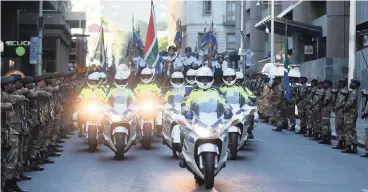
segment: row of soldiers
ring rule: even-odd
[[[249,85],[258,97],[259,103],[259,110],[263,119],[275,126],[274,131],[282,131],[282,129],[286,129],[290,131],[295,131],[296,122],[295,107],[296,105],[300,122],[300,128],[296,133],[317,141],[321,144],[331,144],[332,130],[331,132],[330,118],[333,111],[335,114],[335,125],[338,142],[333,148],[342,150],[343,153],[357,153],[357,147],[358,143],[357,139],[356,126],[358,115],[358,101],[360,81],[352,79],[349,85],[347,80],[342,80],[338,81],[337,89],[332,89],[332,82],[328,80],[320,81],[314,79],[308,84],[308,79],[305,77],[298,78],[290,77],[291,99],[287,100],[285,96],[286,92],[281,77],[275,77],[272,84],[270,86],[268,76],[264,75],[249,81]],[[366,153],[361,157],[368,157],[368,124],[365,131],[365,141]],[[364,119],[368,117],[368,104],[365,102],[361,118]],[[368,96],[367,92],[362,91],[363,98],[367,101]]]
[[[1,113],[2,117],[1,136],[1,186],[4,192],[23,191],[17,184],[18,181],[31,179],[31,177],[24,175],[24,172],[31,171],[44,171],[40,164],[51,164],[55,162],[49,157],[56,157],[61,155],[62,149],[63,138],[69,138],[68,134],[72,133],[72,108],[66,106],[71,106],[77,94],[77,87],[81,84],[73,73],[67,73],[63,74],[57,73],[45,73],[35,77],[23,76],[16,74],[1,77]]]

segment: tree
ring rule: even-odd
[[[112,54],[115,59],[115,61],[119,61],[119,58],[124,55],[122,55],[122,51],[125,41],[126,41],[125,36],[125,32],[121,30],[114,30],[113,33],[112,53]]]
[[[157,24],[157,31],[166,31],[168,29],[168,25],[167,22],[163,21],[158,21]]]
[[[163,38],[159,39],[158,44],[159,42],[159,51],[167,50],[168,46],[168,37]]]
[[[140,33],[140,37],[142,41],[143,45],[145,45],[146,38],[148,26],[148,23],[144,21],[138,20],[136,25],[134,26],[136,27],[135,30],[139,29]]]

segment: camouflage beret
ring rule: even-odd
[[[45,73],[43,74],[42,74],[45,80],[46,79],[51,79],[53,75],[52,73]]]
[[[10,75],[13,76],[14,80],[14,81],[18,81],[22,80],[22,76],[18,74],[14,74]]]
[[[355,79],[353,79],[352,78],[351,83],[354,83],[358,86],[360,86],[360,81]]]
[[[39,82],[45,79],[45,75],[43,74],[41,75],[39,75],[34,78],[34,82]]]
[[[14,76],[2,76],[1,79],[1,84],[5,84],[12,83],[15,81],[14,78]]]
[[[34,83],[34,78],[29,76],[25,76],[22,80],[23,83],[25,84],[30,83]]]

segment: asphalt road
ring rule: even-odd
[[[255,131],[256,138],[248,143],[246,149],[240,152],[239,159],[234,161],[229,160],[226,166],[215,179],[215,188],[211,191],[233,192],[368,192],[368,160],[355,155],[343,154],[336,150],[331,149],[331,146],[322,145],[290,132],[272,132],[270,125],[259,124]],[[113,154],[107,147],[100,145],[98,151],[94,153],[87,153],[87,146],[75,134],[74,137],[68,140],[64,146],[64,151],[61,157],[55,158],[55,164],[45,166],[45,172],[32,172],[26,173],[34,178],[30,181],[19,182],[21,187],[31,192],[151,192],[176,192],[207,191],[195,183],[192,175],[185,169],[180,168],[177,161],[173,158],[171,152],[158,138],[150,151],[141,149],[140,144],[134,147],[128,152],[124,161],[118,161],[114,159]]]

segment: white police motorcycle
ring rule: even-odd
[[[188,110],[184,116],[179,116],[177,121],[183,128],[182,132],[183,136],[182,159],[179,164],[180,167],[185,168],[193,174],[197,182],[204,183],[206,189],[211,189],[214,185],[214,177],[218,174],[220,170],[226,166],[227,156],[227,148],[229,140],[228,137],[228,130],[233,120],[229,120],[233,115],[228,113],[224,114],[224,106],[217,101],[211,100],[197,104],[192,108],[193,112]]]
[[[180,131],[180,126],[177,122],[177,118],[182,115],[181,114],[181,104],[184,100],[185,87],[184,89],[183,87],[183,94],[170,96],[168,98],[168,103],[166,103],[163,107],[163,144],[167,145],[173,152],[173,156],[177,156],[177,152],[181,152],[181,146],[180,142],[181,142],[180,134],[181,130]]]
[[[254,105],[253,102],[247,101],[240,95],[239,91],[235,88],[229,88],[226,92],[225,97],[228,104],[232,107],[232,111],[234,115],[232,124],[234,125],[229,128],[229,144],[228,148],[231,156],[231,159],[235,160],[237,158],[237,154],[240,149],[245,143],[248,139],[248,129],[252,128],[253,125],[254,115],[257,111],[257,106]]]
[[[104,133],[103,133],[105,140],[104,144],[109,148],[115,153],[117,159],[123,160],[126,152],[134,145],[135,145],[136,135],[135,129],[136,111],[128,108],[128,96],[116,96],[114,99],[113,107],[108,107],[105,113],[106,119],[106,124],[104,128]]]
[[[82,136],[89,147],[89,151],[92,152],[96,151],[99,141],[99,136],[98,134],[100,131],[99,127],[103,126],[100,124],[102,117],[101,113],[103,110],[103,103],[99,102],[95,100],[84,100],[81,104],[81,105],[80,109],[76,112],[74,113],[72,118],[74,122],[82,121]]]

